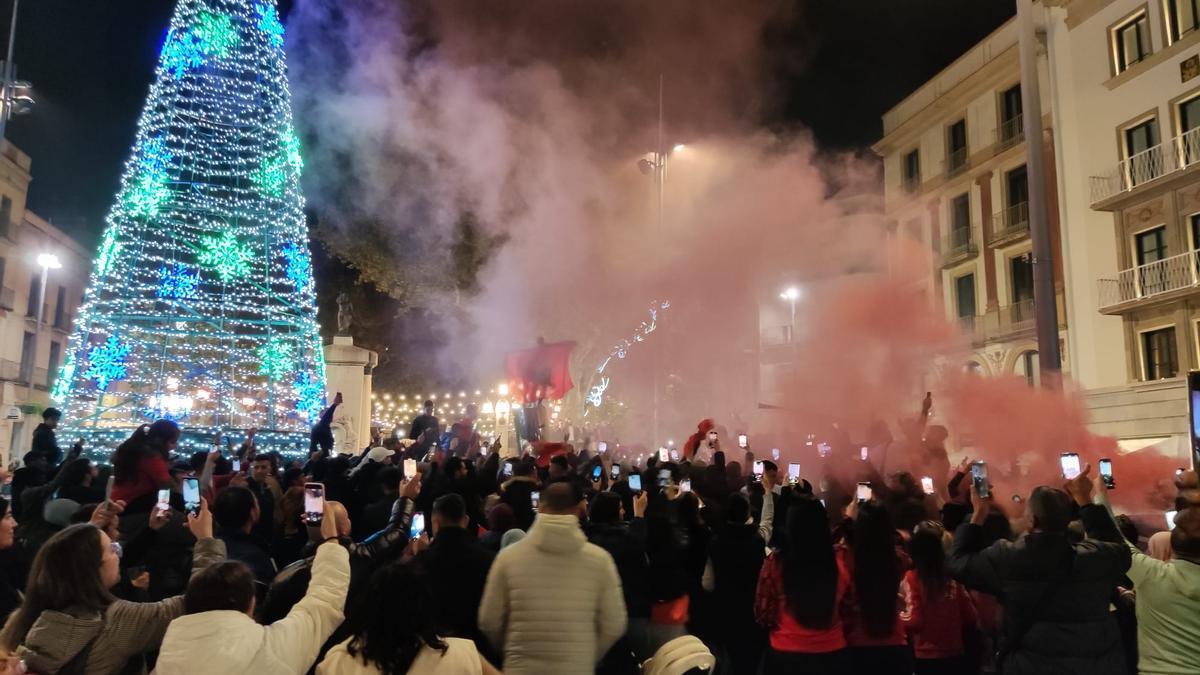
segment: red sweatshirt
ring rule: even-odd
[[[917,659],[941,659],[962,656],[964,652],[963,637],[964,627],[973,627],[978,625],[975,607],[967,591],[955,581],[950,580],[941,596],[931,601],[926,597],[924,585],[915,570],[909,570],[901,584],[906,607],[901,614],[902,621],[913,638],[914,652]]]
[[[136,480],[132,482],[114,481],[111,497],[113,501],[124,500],[127,504],[138,498],[148,494],[153,494],[161,487],[169,485],[171,480],[167,461],[159,455],[152,455],[141,458],[138,463]]]
[[[807,628],[799,623],[789,609],[786,594],[784,590],[782,560],[773,552],[766,559],[761,569],[756,595],[755,614],[758,622],[770,631],[769,637],[771,648],[779,652],[806,653],[826,653],[843,649],[847,646],[839,609],[849,586],[849,576],[839,561],[838,568],[838,579],[832,620],[828,628],[818,629]]]

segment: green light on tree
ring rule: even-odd
[[[219,236],[206,236],[201,239],[202,251],[198,259],[200,263],[215,271],[223,282],[228,282],[246,276],[249,270],[249,265],[253,258],[251,247],[247,244],[242,244],[231,231],[227,230]]]

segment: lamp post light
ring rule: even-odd
[[[789,342],[793,342],[794,338],[796,311],[796,302],[801,296],[800,290],[794,286],[790,286],[780,293],[780,298],[789,302],[790,308]]]
[[[35,373],[44,316],[45,296],[49,269],[61,269],[62,264],[58,257],[51,253],[43,253],[38,255],[37,262],[41,269],[39,295],[36,318],[35,338],[33,344],[31,363],[31,368]],[[47,368],[47,381],[45,385],[49,386],[51,376]],[[30,388],[34,387],[34,377],[31,372]]]

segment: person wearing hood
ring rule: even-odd
[[[693,460],[698,456],[706,461],[711,458],[713,453],[719,451],[719,442],[715,429],[715,424],[712,419],[707,418],[700,421],[697,426],[697,431],[686,440],[683,446],[683,455],[685,459]]]
[[[154,603],[129,602],[115,598],[110,591],[120,580],[120,548],[103,530],[119,513],[104,505],[96,510],[91,523],[71,525],[50,538],[34,558],[23,604],[9,618],[0,634],[0,647],[23,659],[30,672],[99,675],[144,671],[143,655],[158,649],[169,623],[184,612],[184,597],[178,596]],[[202,499],[199,514],[188,517],[188,527],[196,538],[193,561],[193,576],[225,557],[224,544],[212,537],[212,520],[206,501]]]
[[[327,501],[320,529],[322,543],[318,546],[306,595],[280,620],[265,626],[256,623],[253,617],[256,603],[254,575],[242,562],[226,561],[213,566],[192,577],[184,598],[184,616],[172,621],[166,632],[155,670],[158,675],[220,675],[243,672],[262,675],[302,673],[313,665],[321,647],[341,623],[350,580],[349,551],[339,544],[335,518],[331,505]]]
[[[627,620],[620,578],[612,557],[605,550],[588,542],[578,522],[584,508],[583,496],[571,483],[553,483],[542,492],[538,515],[526,539],[500,551],[490,569],[479,610],[479,627],[497,651],[504,655],[503,671],[509,675],[556,673],[564,675],[592,674],[598,661],[625,632]],[[557,602],[547,603],[546,598],[554,598]]]

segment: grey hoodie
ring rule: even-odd
[[[40,673],[56,673],[92,643],[82,671],[89,675],[108,675],[118,673],[139,673],[145,671],[142,654],[157,649],[170,622],[183,613],[183,595],[157,602],[141,603],[116,600],[100,614],[81,608],[69,608],[65,611],[44,611],[33,624],[14,654],[25,661],[30,671]],[[204,539],[195,544],[192,575],[226,557],[224,543],[214,539]]]

